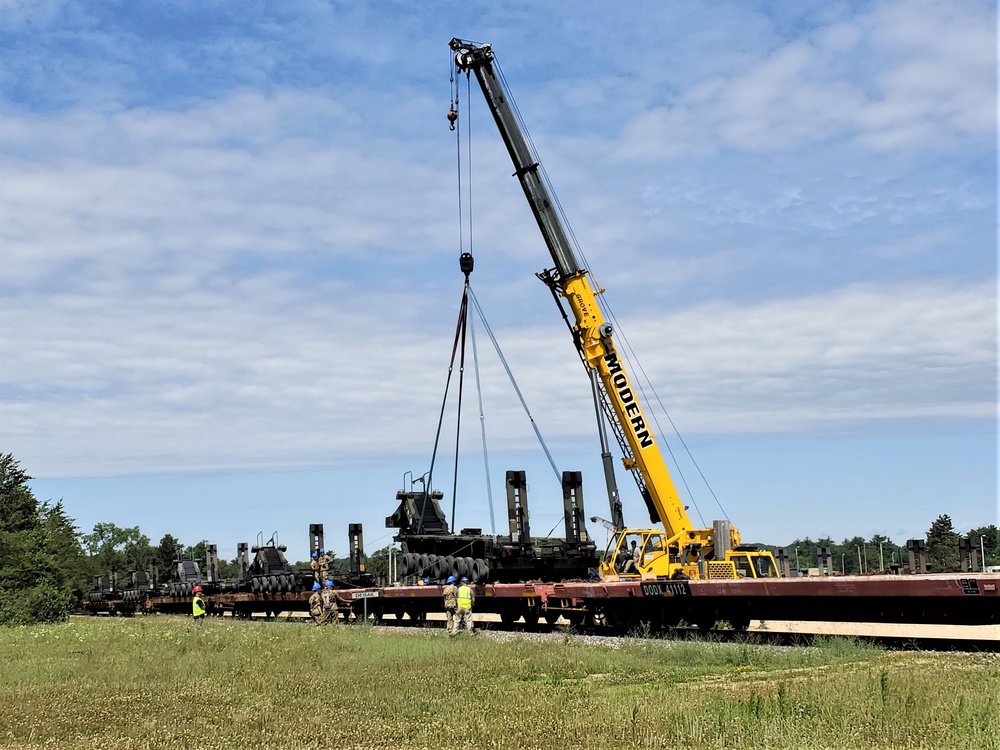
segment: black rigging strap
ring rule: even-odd
[[[460,266],[464,276],[463,291],[441,407],[437,426],[427,482],[425,483],[423,500],[418,527],[419,532],[422,528],[427,499],[433,485],[433,476],[443,423],[456,357],[459,359],[458,416],[456,423],[456,442],[455,469],[453,481],[453,496],[451,520],[454,527],[459,450],[459,444],[461,421],[462,394],[464,383],[464,374],[469,292],[469,279],[474,263],[472,254],[465,252],[460,255]]]

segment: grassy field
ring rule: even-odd
[[[951,748],[1000,750],[1000,658],[990,654],[888,653],[841,639],[808,648],[781,649],[745,643],[638,641],[616,648],[587,645],[569,634],[556,643],[495,642],[484,637],[445,638],[439,629],[397,634],[366,626],[317,629],[307,624],[210,620],[197,632],[184,619],[159,616],[132,620],[76,619],[64,625],[0,630],[0,747],[33,748],[442,748],[690,748],[701,750],[720,748]]]

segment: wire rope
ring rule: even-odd
[[[491,534],[496,536],[496,529],[489,457],[486,428],[486,421],[483,403],[482,389],[474,315],[470,316],[469,323],[473,352],[474,367],[477,389],[479,413],[483,451],[485,476],[490,520]]]
[[[486,332],[494,346],[502,365],[527,417],[557,479],[561,483],[561,475],[549,449],[519,387],[511,369],[489,324],[470,283],[469,288],[469,296]]]
[[[600,292],[597,296],[598,304],[613,324],[617,335],[625,345],[625,354],[630,368],[641,374],[643,379],[636,382],[645,401],[650,402],[646,396],[643,381],[647,384],[661,410],[708,490],[723,514],[728,520],[728,514],[704,474],[690,449],[656,391],[605,297]],[[509,93],[510,89],[498,61],[494,60],[493,64],[497,75],[501,80],[512,111],[538,165],[537,172],[547,188],[551,200],[566,230],[567,235],[586,272],[594,279],[595,288],[603,291],[603,287],[599,284],[583,251],[545,169],[538,158],[536,149],[514,99]],[[696,512],[704,526],[705,522],[684,472],[660,426],[656,413],[650,413],[679,477]]]

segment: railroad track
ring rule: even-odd
[[[554,625],[542,623],[529,625],[522,622],[507,624],[495,617],[477,617],[477,629],[490,637],[499,634],[519,635],[533,639],[541,636],[560,640],[569,637],[598,645],[645,638],[667,641],[704,640],[733,643],[752,641],[759,644],[787,647],[808,647],[821,638],[840,637],[851,638],[891,650],[963,651],[1000,653],[1000,626],[955,626],[887,625],[868,623],[843,623],[788,621],[753,621],[747,631],[741,632],[726,628],[717,628],[704,632],[695,627],[679,627],[654,635],[639,627],[626,634],[606,635],[560,622]],[[394,632],[412,631],[419,628],[439,629],[444,627],[443,617],[432,617],[422,622],[385,618],[378,627]]]

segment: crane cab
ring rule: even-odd
[[[669,549],[662,529],[625,529],[612,537],[606,550],[600,569],[602,578],[607,579],[654,577],[661,575],[670,575],[669,569],[672,563],[674,568],[680,567],[676,548]]]
[[[601,577],[606,580],[619,580],[686,577],[692,579],[727,580],[774,578],[779,576],[777,565],[771,553],[749,545],[739,546],[726,550],[721,560],[712,559],[712,555],[701,555],[703,547],[700,543],[689,544],[683,553],[676,539],[667,539],[662,529],[624,529],[611,537],[600,567]]]

